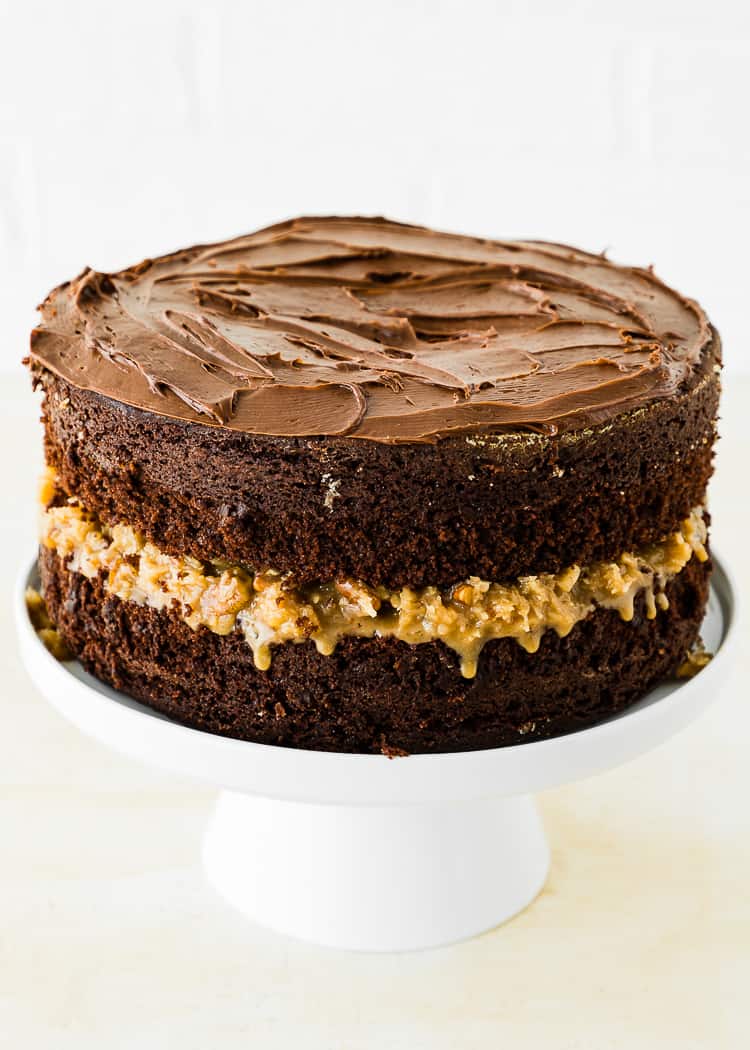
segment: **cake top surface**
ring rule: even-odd
[[[500,242],[439,232],[376,218],[298,218],[225,242],[183,250],[107,275],[90,269],[53,291],[41,306],[42,321],[31,336],[30,361],[78,386],[157,414],[268,436],[339,436],[387,442],[425,441],[478,431],[534,430],[551,434],[598,423],[644,403],[673,396],[701,360],[713,334],[702,308],[663,284],[651,270],[618,266],[604,257],[557,244],[530,241]]]

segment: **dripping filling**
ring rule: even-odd
[[[668,607],[665,585],[694,557],[706,561],[706,528],[700,507],[693,510],[674,533],[613,560],[570,566],[559,572],[521,577],[512,582],[498,583],[470,577],[448,587],[387,589],[344,578],[300,587],[289,574],[166,554],[125,523],[107,526],[72,497],[65,504],[44,507],[40,541],[62,558],[68,569],[91,579],[103,575],[105,590],[121,599],[160,610],[173,609],[192,630],[204,627],[222,636],[240,630],[252,650],[256,668],[268,670],[275,645],[311,640],[321,654],[330,655],[343,637],[392,637],[413,645],[439,640],[458,654],[463,677],[474,678],[483,646],[492,639],[512,638],[528,652],[535,652],[545,631],[552,629],[562,638],[597,607],[616,610],[624,621],[633,620],[635,600],[643,594],[649,620]],[[43,500],[49,502],[49,485]]]

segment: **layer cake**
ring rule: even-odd
[[[720,342],[700,306],[661,283],[651,270],[616,265],[606,258],[552,243],[488,241],[369,218],[302,218],[218,244],[187,249],[109,275],[89,270],[49,295],[31,340],[30,367],[44,393],[45,473],[40,558],[43,597],[61,639],[94,675],[175,719],[207,731],[283,746],[392,754],[495,747],[572,731],[610,717],[678,668],[697,643],[710,576],[706,505],[719,392]]]

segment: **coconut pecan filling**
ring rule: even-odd
[[[567,568],[560,572],[521,577],[510,583],[492,583],[472,576],[450,587],[390,590],[345,578],[299,588],[289,574],[168,555],[125,523],[107,527],[73,498],[64,505],[47,507],[42,514],[41,541],[63,558],[68,569],[93,579],[103,573],[107,591],[123,600],[176,612],[193,629],[204,627],[222,636],[239,629],[252,650],[256,668],[268,670],[274,645],[311,640],[322,654],[331,655],[341,637],[392,637],[414,645],[439,640],[458,654],[463,677],[474,678],[481,649],[491,639],[511,637],[528,652],[535,652],[545,631],[553,628],[561,638],[597,607],[616,610],[625,622],[633,619],[635,599],[643,594],[648,619],[669,606],[664,587],[693,557],[706,561],[706,528],[700,507],[692,511],[676,531],[636,551],[623,553],[617,560]],[[48,500],[51,486],[45,482],[44,501]]]

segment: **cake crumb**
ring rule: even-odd
[[[335,499],[340,498],[339,488],[341,484],[341,479],[333,479],[331,475],[327,473],[322,475],[322,482],[326,487],[326,492],[323,503],[325,508],[330,512],[332,512]]]
[[[409,757],[409,752],[400,748],[391,745],[386,741],[385,736],[381,734],[380,745],[381,754],[390,759],[405,757]]]
[[[713,658],[713,654],[708,652],[705,648],[701,639],[698,639],[695,645],[687,654],[684,660],[677,669],[676,676],[679,679],[686,679],[691,678],[698,674]]]
[[[73,655],[57,630],[50,620],[44,599],[40,592],[34,588],[28,586],[25,593],[26,606],[30,620],[39,638],[54,658],[60,661],[71,660]]]

